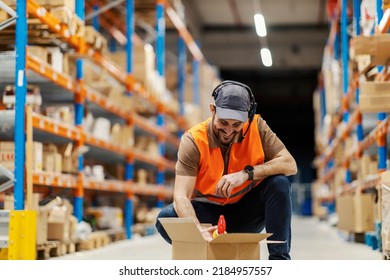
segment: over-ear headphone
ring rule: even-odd
[[[247,92],[249,96],[250,102],[250,106],[248,109],[248,116],[249,122],[252,122],[255,114],[256,112],[257,104],[255,100],[254,96],[250,88],[250,87],[245,84],[236,81],[230,80],[225,80],[213,90],[212,95],[215,101],[219,93],[223,88],[224,87],[228,85],[236,85],[241,87],[245,89]]]

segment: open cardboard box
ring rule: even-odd
[[[186,218],[159,218],[159,220],[168,234],[172,241],[172,259],[177,260],[260,260],[260,242],[273,234],[270,233],[229,233],[218,236],[209,242],[205,241],[192,219]],[[282,243],[285,241],[265,241],[268,243]]]

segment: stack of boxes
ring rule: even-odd
[[[68,200],[57,197],[41,207],[39,204],[40,196],[38,193],[33,193],[33,199],[32,210],[37,211],[37,221],[36,228],[37,232],[36,237],[36,245],[45,244],[49,241],[59,241],[66,244],[76,241],[76,233],[75,224],[77,224],[77,220],[72,215],[73,207]],[[14,210],[14,199],[13,195],[6,195],[5,198],[4,209],[9,210]]]
[[[351,194],[344,194],[337,197],[336,202],[337,212],[339,220],[338,221],[337,227],[342,230],[353,233],[363,233],[367,232],[374,231],[374,217],[375,199],[375,195],[371,193],[363,193],[358,190]]]
[[[387,65],[389,61],[390,55],[389,47],[390,43],[390,34],[376,34],[371,36],[358,36],[353,39],[351,45],[351,56],[358,65],[359,71],[363,74],[360,83],[360,91],[361,89],[359,107],[362,113],[383,112],[388,112],[390,107],[390,83],[385,81],[377,80],[373,81],[367,72],[376,66],[381,65]]]
[[[14,155],[15,147],[14,142],[10,141],[0,141],[0,164],[4,167],[10,170],[14,170],[15,157]],[[33,153],[32,157],[33,167],[33,171],[42,171],[43,167],[43,147],[42,143],[38,142],[33,142],[33,149],[32,147]]]
[[[56,145],[52,144],[44,144],[43,147],[43,170],[50,172],[57,173],[61,173],[62,171],[62,156],[58,151],[58,149]]]

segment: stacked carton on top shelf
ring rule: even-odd
[[[390,34],[375,34],[371,36],[356,36],[351,42],[351,58],[358,63],[365,62],[366,69],[360,69],[363,74],[371,68],[380,65],[387,65],[390,60],[390,53],[389,49],[390,41]],[[390,107],[390,82],[376,80],[371,82],[368,77],[362,76],[360,80],[360,97],[359,108],[363,113],[382,112],[388,112]]]
[[[73,0],[34,0],[36,3],[46,8],[57,7],[65,7],[74,12],[75,10],[75,1]],[[16,4],[16,1],[14,0],[3,0],[2,2],[7,5],[13,8],[15,8]]]

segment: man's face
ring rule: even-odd
[[[240,121],[232,119],[219,119],[214,109],[213,113],[212,122],[212,127],[213,131],[217,138],[222,144],[226,145],[231,143],[236,135],[242,130],[243,126],[244,123]]]

